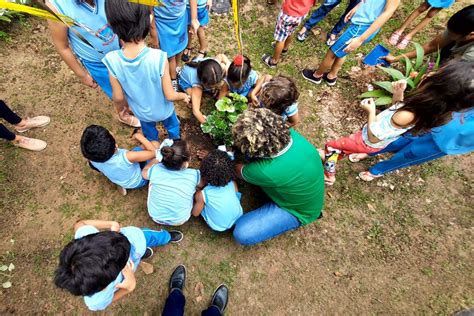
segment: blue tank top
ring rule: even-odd
[[[172,20],[179,19],[186,14],[186,0],[163,0],[162,3],[164,5],[154,7],[154,11],[155,17],[166,20]]]
[[[142,121],[149,122],[160,122],[170,117],[174,110],[173,102],[167,100],[164,94],[162,86],[162,76],[164,75],[165,63],[167,60],[167,54],[159,49],[153,49],[145,47],[141,53],[133,59],[129,59],[125,57],[122,50],[117,50],[107,54],[103,61],[112,76],[118,80],[123,89],[130,107],[137,118]]]
[[[95,7],[91,7],[89,4],[75,0],[48,0],[55,7],[58,12],[71,18],[84,27],[71,26],[82,35],[94,48],[91,47],[85,43],[72,31],[68,29],[68,36],[70,45],[73,52],[80,58],[92,62],[101,62],[101,59],[109,52],[120,48],[118,37],[112,30],[108,24],[105,12],[105,0],[95,0]]]
[[[371,25],[383,12],[387,2],[387,0],[365,0],[361,2],[359,7],[354,15],[351,20],[352,24],[363,25]]]
[[[244,213],[240,201],[240,193],[235,191],[235,187],[233,181],[230,181],[226,186],[222,187],[211,186],[209,185],[204,188],[202,192],[205,204],[204,208],[201,214],[211,228],[216,231],[224,231],[231,228],[237,220]]]
[[[251,71],[247,80],[243,85],[243,86],[237,89],[232,87],[231,86],[227,80],[228,79],[225,80],[228,85],[230,91],[234,93],[236,93],[243,96],[247,96],[250,92],[255,86],[258,80],[259,75],[258,74],[255,70],[251,70]]]
[[[132,163],[127,159],[126,154],[128,151],[124,149],[118,149],[110,159],[105,162],[100,163],[91,161],[91,164],[107,177],[113,183],[127,189],[132,189],[137,187],[141,184],[143,180],[139,163]]]

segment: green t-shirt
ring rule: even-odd
[[[286,210],[297,218],[304,225],[311,223],[320,216],[324,201],[324,175],[322,162],[316,148],[301,135],[292,129],[290,129],[292,144],[288,150],[282,154],[272,158],[258,160],[245,165],[242,171],[243,178],[250,183],[260,186],[267,195],[280,207]]]

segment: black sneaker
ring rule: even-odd
[[[277,63],[273,62],[272,60],[272,56],[268,54],[264,54],[261,59],[262,61],[267,67],[272,68],[272,69],[277,67]]]
[[[287,55],[289,50],[287,49],[283,49],[281,53],[282,56],[286,56]],[[272,42],[272,43],[271,45],[274,50],[276,46],[276,42]]]
[[[330,86],[334,86],[335,85],[337,81],[337,77],[333,78],[334,79],[329,79],[328,77],[328,73],[324,73],[323,77],[322,77],[326,83]]]
[[[315,71],[311,69],[303,69],[302,74],[305,79],[315,84],[319,84],[322,82],[323,76],[319,77],[319,78],[314,76],[314,73]]]
[[[183,291],[185,285],[186,277],[186,269],[184,265],[180,265],[175,268],[175,269],[172,274],[169,281],[169,290],[170,292],[175,289],[179,289],[179,290]]]
[[[212,298],[211,305],[217,307],[222,315],[223,315],[224,311],[226,308],[228,301],[228,297],[229,291],[226,285],[225,284],[221,284],[215,291]]]
[[[170,244],[171,243],[178,243],[182,240],[184,236],[182,232],[178,231],[169,231],[169,233],[171,236]]]
[[[151,258],[154,254],[154,250],[153,252],[152,248],[148,247],[147,246],[145,254],[143,255],[141,259],[146,259]]]

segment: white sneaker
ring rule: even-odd
[[[17,141],[13,141],[13,144],[18,147],[33,151],[40,151],[44,150],[47,146],[47,144],[45,141],[38,139],[30,138],[21,136],[21,138]]]
[[[37,117],[23,119],[27,123],[23,126],[18,128],[15,128],[17,132],[23,133],[33,128],[42,127],[48,125],[50,122],[50,117],[46,116],[35,116]]]

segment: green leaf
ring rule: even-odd
[[[359,98],[363,98],[378,97],[388,96],[387,91],[378,89],[379,90],[368,91],[358,96]]]
[[[414,82],[415,87],[417,87],[421,81],[422,78],[427,71],[428,67],[428,66],[426,63],[422,68],[418,73],[418,74],[414,80],[413,82]]]
[[[415,87],[414,81],[410,78],[407,78],[407,80],[406,78],[407,84],[410,88],[414,89]]]
[[[437,55],[436,61],[434,66],[433,71],[437,71],[439,68],[441,57],[441,53],[439,48],[438,46]]]
[[[236,113],[232,113],[228,115],[228,118],[229,120],[232,124],[236,122],[239,116],[240,115]]]
[[[10,281],[9,281],[2,283],[2,287],[6,289],[9,288],[11,288],[12,284]]]
[[[416,51],[416,59],[415,65],[414,67],[416,72],[423,63],[424,53],[424,51],[422,47],[419,43],[414,42],[415,47]]]
[[[392,82],[388,81],[378,81],[373,83],[378,86],[391,93],[393,93],[393,89]]]
[[[225,97],[217,101],[215,105],[218,111],[225,112],[234,112],[235,110],[235,106],[234,108],[233,103],[229,98]]]
[[[15,265],[13,263],[9,263],[11,264],[8,266],[8,271],[10,271],[10,272],[14,270],[15,269]]]
[[[3,21],[9,23],[11,22],[11,19],[4,15],[0,15],[0,21]]]
[[[380,66],[378,67],[383,70],[383,71],[387,73],[391,76],[392,76],[393,80],[398,80],[405,79],[405,76],[400,71],[393,68],[388,68]]]
[[[207,122],[201,125],[201,130],[202,128],[203,133],[210,133],[212,130],[212,126],[210,126]]]
[[[0,271],[3,272],[8,270],[8,266],[5,265],[1,265],[0,267]]]
[[[413,69],[411,61],[408,57],[404,56],[405,66],[406,71],[405,72],[405,77],[409,77],[412,70]]]
[[[392,97],[386,96],[378,98],[375,101],[375,105],[380,106],[385,105],[392,104]]]

